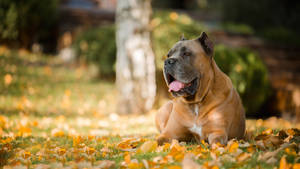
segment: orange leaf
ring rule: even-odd
[[[229,147],[228,151],[231,153],[236,152],[239,146],[239,144],[238,143],[234,141]]]
[[[90,155],[94,154],[96,150],[94,150],[96,149],[92,147],[88,147],[86,148],[86,152],[89,156]]]
[[[169,166],[168,169],[181,169],[181,167],[176,165],[172,165],[174,166]]]
[[[289,168],[286,160],[285,156],[283,156],[280,161],[279,169],[288,169]]]
[[[156,149],[158,145],[156,141],[147,141],[145,142],[138,148],[137,153],[146,153],[154,151]]]
[[[169,149],[170,147],[170,143],[165,143],[163,146],[163,150],[165,151]]]
[[[295,135],[295,131],[292,129],[288,129],[287,132],[288,134],[294,136]]]
[[[31,153],[26,151],[22,154],[24,159],[26,159],[30,157],[31,155]]]
[[[217,166],[212,166],[211,169],[219,169],[219,167]]]
[[[125,162],[128,164],[131,162],[131,158],[130,154],[126,153],[124,157]]]
[[[143,164],[134,162],[135,163],[129,163],[128,166],[129,169],[139,169],[143,167]]]
[[[293,169],[300,169],[300,163],[297,163],[293,165]]]

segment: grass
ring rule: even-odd
[[[238,141],[231,141],[227,146],[217,145],[213,148],[206,143],[198,144],[194,142],[190,143],[179,143],[175,141],[158,147],[155,138],[158,134],[154,124],[155,110],[143,115],[119,115],[115,113],[117,102],[115,98],[117,94],[113,82],[97,79],[97,70],[90,66],[79,64],[65,64],[56,57],[29,53],[23,50],[12,51],[0,46],[0,165],[5,168],[20,167],[34,168],[38,167],[45,168],[60,168],[64,167],[79,168],[174,168],[186,167],[191,164],[184,161],[190,160],[186,154],[193,154],[192,160],[204,168],[252,168],[256,167],[265,168],[272,168],[280,166],[299,167],[299,146],[297,147],[292,139],[296,140],[299,136],[298,130],[281,130],[299,126],[299,124],[292,124],[281,119],[273,118],[266,120],[247,120],[247,129],[254,132],[254,136],[264,133],[263,139],[253,139],[248,142]],[[273,140],[267,137],[276,138],[291,145],[287,148],[281,150],[266,160],[262,160],[263,155],[282,147],[283,143],[275,144]],[[281,131],[285,133],[284,137],[279,137]],[[242,155],[248,157],[242,160]]]

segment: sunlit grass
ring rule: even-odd
[[[252,138],[249,142],[237,141],[232,141],[226,146],[218,146],[213,148],[203,141],[200,145],[195,142],[187,143],[179,143],[175,141],[171,144],[167,144],[158,147],[155,138],[158,133],[154,124],[155,110],[143,115],[119,115],[114,112],[117,105],[115,83],[97,78],[97,72],[90,66],[72,63],[66,64],[52,56],[43,56],[39,54],[32,54],[25,51],[12,51],[0,49],[0,166],[4,164],[6,168],[15,167],[40,168],[60,168],[64,167],[83,168],[156,168],[180,168],[187,165],[184,161],[189,159],[186,155],[192,153],[197,165],[201,165],[205,168],[254,168],[258,166],[262,168],[271,168],[282,165],[286,162],[286,166],[293,167],[300,162],[299,153],[299,147],[295,146],[293,142],[299,143],[299,134],[297,130],[281,130],[299,126],[281,119],[273,118],[266,120],[247,120],[247,129],[256,136],[262,133],[266,135],[261,139],[256,140]],[[263,154],[277,149],[281,143],[275,146],[269,137],[277,139],[282,131],[286,134],[279,139],[285,138],[285,142],[292,145],[287,149],[283,149],[273,157],[267,160],[261,160]]]

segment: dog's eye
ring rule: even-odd
[[[183,56],[190,56],[192,54],[189,52],[185,52],[184,51]]]

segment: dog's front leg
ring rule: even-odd
[[[161,132],[162,132],[166,126],[170,116],[171,110],[172,112],[173,105],[172,101],[168,101],[170,102],[165,103],[158,111],[155,118],[156,126],[160,133]]]
[[[188,141],[192,139],[192,136],[187,127],[183,125],[179,118],[177,117],[178,115],[176,112],[172,111],[169,116],[169,118],[165,127],[161,132],[160,136],[157,139],[159,145],[161,145],[166,142],[171,142],[172,139],[176,139],[180,141]]]

